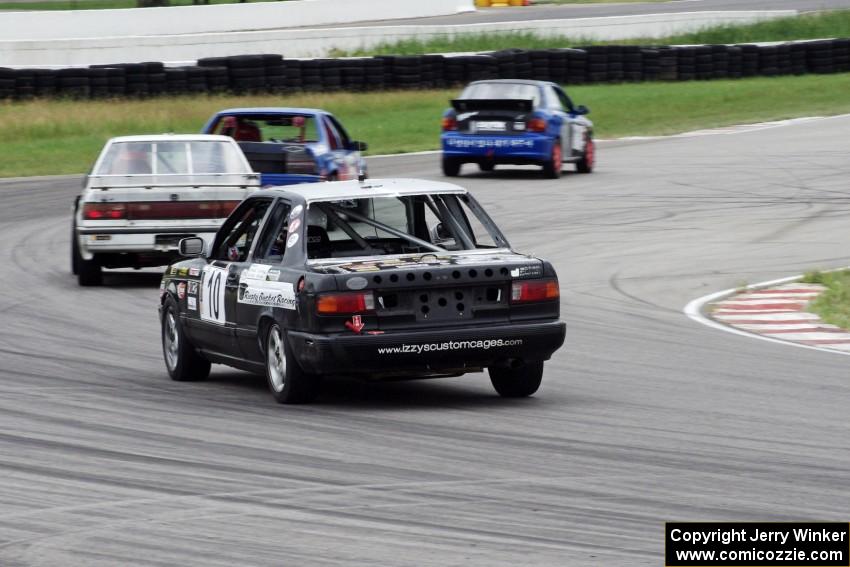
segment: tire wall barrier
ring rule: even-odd
[[[278,54],[244,55],[202,58],[193,66],[167,67],[161,62],[126,63],[59,69],[13,69],[0,67],[0,99],[26,99],[34,97],[90,98],[161,96],[165,94],[232,93],[238,94],[420,89],[458,86],[475,80],[500,78],[546,80],[568,85],[628,82],[701,80],[763,76],[818,74],[850,71],[850,38],[771,44],[672,46],[593,46],[578,48],[530,50],[512,49],[469,55],[378,56],[367,58],[321,59],[286,59]]]

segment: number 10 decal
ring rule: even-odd
[[[202,320],[213,322],[220,324],[225,324],[226,320],[225,313],[225,285],[228,269],[214,266],[206,266],[203,273],[201,285],[200,304],[200,315]]]

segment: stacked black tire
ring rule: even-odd
[[[631,81],[672,81],[850,72],[850,38],[789,43],[686,46],[590,46],[578,49],[508,49],[473,55],[382,56],[367,58],[285,60],[279,53],[200,58],[196,66],[166,67],[161,62],[121,63],[61,69],[0,69],[0,99],[43,97],[83,98],[129,97],[230,92],[238,94],[399,89],[421,89],[463,85],[471,81],[496,78],[549,80],[563,84],[604,83]]]
[[[16,96],[16,71],[12,69],[0,68],[0,98],[11,98]]]
[[[281,93],[287,91],[286,72],[286,68],[283,63],[283,57],[279,54],[264,54],[263,57],[265,80],[265,90],[274,93]]]
[[[264,59],[262,55],[241,55],[239,56],[227,57],[227,65],[230,82],[229,86],[231,91],[237,94],[249,94],[262,92],[266,86],[265,63]]]
[[[14,95],[21,99],[25,99],[32,98],[35,94],[35,75],[32,70],[23,69],[21,70],[17,70],[14,74]]]

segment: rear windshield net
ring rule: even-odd
[[[468,86],[463,92],[459,98],[462,99],[503,99],[532,100],[535,107],[539,105],[539,90],[536,86],[517,83],[479,83]]]
[[[112,144],[101,162],[95,175],[182,175],[205,174],[250,173],[244,162],[240,157],[238,151],[232,144],[220,141],[164,141],[162,142],[117,142]]]
[[[357,199],[311,203],[307,215],[307,256],[312,259],[436,252],[500,248],[508,246],[504,238],[483,211],[466,195],[447,194]]]
[[[241,114],[233,116],[222,116],[215,124],[210,133],[230,136],[239,142],[313,143],[319,141],[319,137],[315,117],[311,115],[289,114],[291,115],[279,114],[270,115],[254,114],[249,115]]]

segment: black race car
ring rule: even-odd
[[[559,285],[554,269],[548,262],[512,251],[506,239],[468,191],[452,184],[407,179],[392,179],[297,185],[258,192],[245,199],[226,220],[209,249],[199,237],[180,241],[181,254],[192,257],[166,269],[160,288],[163,356],[169,373],[174,380],[196,380],[206,378],[214,362],[266,375],[272,395],[281,403],[308,403],[317,395],[323,374],[357,375],[372,379],[424,378],[459,375],[487,368],[496,391],[506,397],[533,395],[541,383],[544,362],[564,343],[565,325],[559,319]]]

